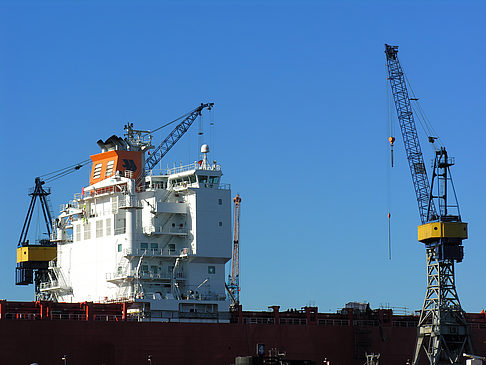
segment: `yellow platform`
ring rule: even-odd
[[[17,263],[23,262],[34,261],[49,261],[54,259],[57,255],[57,247],[33,246],[26,246],[17,248]]]
[[[433,222],[418,226],[418,241],[426,243],[442,238],[455,238],[459,240],[467,239],[467,223],[461,222]]]

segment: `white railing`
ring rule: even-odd
[[[150,279],[155,280],[160,279],[171,280],[174,276],[170,273],[163,273],[145,272],[141,271],[139,277],[141,279]],[[180,272],[177,272],[175,278],[178,279],[184,279],[185,277],[184,273]]]
[[[114,234],[116,235],[125,234],[126,232],[126,227],[119,227],[114,229]]]
[[[56,280],[51,280],[53,281],[45,282],[40,283],[40,290],[45,290],[53,288],[58,288],[59,286],[59,282]]]
[[[176,253],[176,250],[172,250],[167,248],[163,249],[134,249],[128,248],[123,250],[124,256],[143,256],[141,255],[148,256],[182,256],[186,255],[191,254],[191,250],[188,248],[181,249],[179,253]]]
[[[142,231],[146,234],[156,234],[177,235],[187,235],[187,229],[185,228],[178,228],[176,227],[163,230],[162,227],[156,227],[160,229],[156,230],[154,226],[145,226]]]
[[[231,189],[231,185],[226,183],[205,183],[199,182],[198,187],[210,188],[215,189],[225,190],[229,190]]]
[[[214,164],[204,167],[197,162],[196,162],[186,165],[175,166],[172,168],[167,168],[166,173],[168,175],[175,174],[188,171],[197,170],[221,171],[221,165],[217,164]]]
[[[124,208],[136,207],[137,208],[142,208],[143,206],[141,201],[135,200],[135,198],[131,199],[133,200],[131,204],[130,201],[131,200],[129,195],[122,195],[118,197],[118,207],[119,209]]]
[[[138,278],[144,280],[170,280],[174,277],[172,273],[165,273],[160,272],[160,273],[141,271],[139,274]],[[124,272],[115,272],[113,273],[106,273],[105,277],[107,281],[108,280],[121,280],[134,277],[136,276],[127,272],[123,273]],[[185,279],[185,275],[181,272],[177,272],[175,278],[176,279]]]

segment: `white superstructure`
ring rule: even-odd
[[[175,167],[160,175],[145,176],[142,171],[144,150],[134,151],[114,135],[104,143],[99,140],[103,152],[90,157],[93,161],[90,184],[70,202],[62,206],[52,241],[57,241],[57,259],[50,262],[49,281],[41,283],[40,289],[45,298],[62,302],[129,302],[131,311],[157,318],[176,320],[214,320],[219,312],[227,312],[230,304],[225,291],[225,263],[231,259],[231,194],[229,185],[221,183],[222,170],[219,164],[207,162],[208,145],[202,146],[203,159],[190,165]]]

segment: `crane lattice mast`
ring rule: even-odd
[[[228,288],[231,296],[233,300],[233,305],[239,305],[239,290],[240,292],[239,282],[239,225],[240,207],[241,199],[238,193],[233,200],[234,204],[234,226],[232,264],[232,269],[231,274],[229,278]]]
[[[462,240],[467,238],[467,223],[462,222],[453,183],[449,169],[454,163],[448,156],[445,147],[436,150],[432,179],[430,186],[427,176],[406,84],[405,76],[397,56],[398,46],[385,45],[385,52],[387,60],[388,77],[393,95],[419,209],[422,224],[418,228],[418,240],[425,244],[427,260],[427,290],[418,326],[417,340],[412,365],[418,365],[420,354],[424,351],[431,365],[448,364],[459,364],[464,352],[472,352],[470,336],[464,312],[461,307],[455,286],[454,264],[463,260]]]

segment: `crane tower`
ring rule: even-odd
[[[418,365],[420,354],[424,351],[431,365],[448,364],[452,365],[460,363],[463,352],[472,352],[469,330],[456,290],[454,268],[455,262],[461,262],[463,258],[462,240],[467,238],[467,223],[462,222],[456,195],[449,167],[454,164],[454,160],[448,156],[446,149],[442,147],[436,149],[434,164],[430,186],[425,167],[413,115],[412,107],[406,84],[405,76],[397,56],[398,46],[385,45],[385,52],[387,60],[388,79],[391,87],[416,195],[422,224],[418,228],[418,240],[425,244],[427,265],[427,288],[418,326],[417,340],[412,365]],[[429,136],[429,141],[434,142],[435,138]]]
[[[233,300],[233,305],[239,305],[239,293],[240,289],[239,284],[239,225],[240,207],[241,199],[238,193],[233,200],[234,204],[234,232],[232,262],[232,269],[231,274],[229,278],[228,288],[231,296]]]

